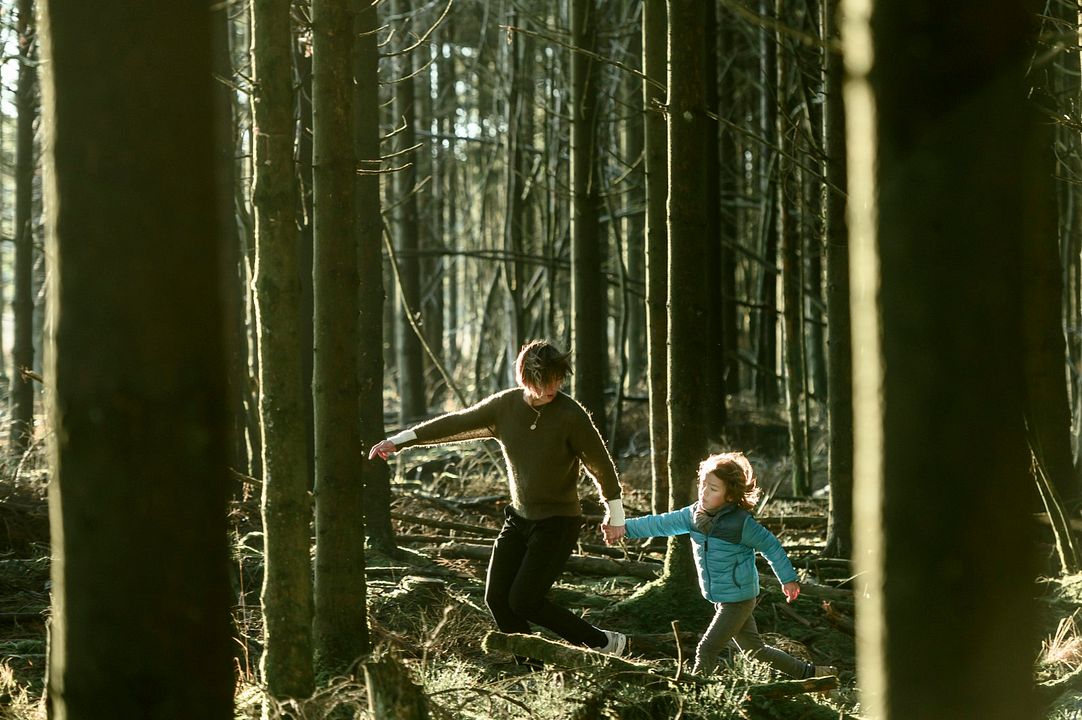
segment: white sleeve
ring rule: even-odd
[[[411,429],[406,429],[386,439],[398,446],[402,444],[416,439],[416,433]]]
[[[622,504],[622,499],[618,498],[617,499],[606,501],[608,508],[607,514],[609,519],[608,524],[612,526],[623,526],[625,523],[625,516]]]

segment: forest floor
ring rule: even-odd
[[[517,664],[505,645],[516,638],[497,634],[482,600],[487,553],[508,499],[497,452],[477,445],[410,451],[394,460],[392,513],[401,551],[390,557],[370,550],[366,559],[370,634],[376,657],[404,671],[432,718],[682,718],[819,719],[862,716],[857,698],[853,628],[854,592],[861,590],[845,562],[822,557],[826,527],[827,500],[787,498],[775,481],[790,474],[771,434],[757,429],[754,438],[740,437],[738,447],[762,446],[750,454],[766,489],[774,489],[759,519],[780,538],[802,579],[802,596],[788,605],[765,563],[760,568],[764,582],[755,616],[764,640],[816,664],[838,668],[837,686],[818,693],[789,683],[765,666],[736,655],[728,658],[717,675],[704,679],[689,675],[696,642],[714,610],[698,593],[651,603],[647,587],[660,569],[666,546],[648,541],[627,541],[620,549],[603,546],[597,524],[602,509],[584,486],[583,512],[592,520],[582,532],[579,550],[553,591],[554,600],[581,613],[597,626],[629,633],[631,653],[624,664],[589,651],[560,655],[560,644],[539,671]],[[0,720],[44,719],[42,700],[49,596],[49,539],[44,470],[38,461],[0,479]],[[1033,665],[1049,720],[1082,720],[1082,576],[1049,578],[1036,585],[1044,649]],[[233,612],[246,646],[238,656],[236,718],[259,718],[264,697],[257,679],[261,629],[258,605],[262,566],[257,487],[251,497],[232,506],[238,603]],[[334,709],[348,717],[371,718],[363,672],[357,680],[325,683],[313,698],[292,711],[304,718],[328,717]],[[617,440],[624,452],[618,461],[629,515],[644,514],[650,507],[649,457],[633,448],[642,435]]]

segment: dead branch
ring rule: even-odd
[[[854,620],[849,616],[835,609],[830,601],[824,600],[821,605],[830,624],[839,630],[851,636],[855,636],[855,629]]]

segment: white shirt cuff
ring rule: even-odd
[[[398,446],[416,439],[416,433],[411,429],[406,429],[386,439]]]
[[[622,499],[618,498],[617,499],[606,501],[608,508],[608,524],[612,526],[623,526],[625,523],[625,515],[622,503]]]

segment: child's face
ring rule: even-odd
[[[699,485],[699,500],[704,510],[712,512],[720,508],[726,501],[725,483],[712,472],[703,478]]]

